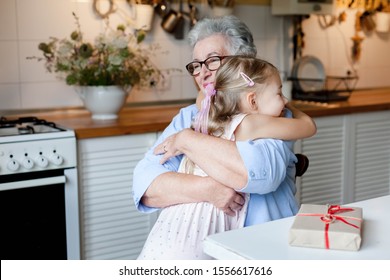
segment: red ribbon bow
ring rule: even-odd
[[[352,208],[343,208],[338,205],[329,205],[328,208],[327,213],[325,214],[301,213],[297,215],[302,216],[320,216],[321,221],[325,223],[325,245],[326,249],[329,249],[329,235],[328,233],[330,224],[334,222],[336,220],[338,220],[346,224],[355,228],[359,228],[359,226],[352,224],[345,220],[345,218],[353,219],[357,220],[361,220],[361,219],[353,217],[345,217],[337,215],[335,214],[339,214],[347,212],[354,211],[354,209]]]

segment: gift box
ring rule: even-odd
[[[348,207],[336,205],[322,205],[302,204],[299,211],[294,220],[289,233],[289,245],[296,246],[318,248],[346,250],[355,251],[359,250],[361,243],[362,208],[354,207]]]

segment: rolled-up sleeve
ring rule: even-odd
[[[281,140],[267,139],[260,139],[253,141],[237,141],[236,145],[246,168],[248,180],[246,186],[240,190],[241,192],[263,194],[269,193],[275,191],[286,177],[287,168],[289,164],[291,153],[291,151],[287,144]]]
[[[184,129],[190,127],[194,115],[196,114],[197,110],[195,105],[191,105],[180,110],[179,114],[175,116],[169,126],[164,131],[153,146],[147,152],[144,157],[136,166],[133,173],[133,186],[132,193],[134,202],[136,207],[139,211],[149,213],[158,210],[158,208],[153,208],[142,204],[141,199],[149,186],[158,176],[164,173],[178,170],[182,156],[178,156],[170,159],[163,165],[160,164],[161,155],[155,155],[153,151],[155,147],[166,139],[167,137]]]

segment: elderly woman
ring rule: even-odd
[[[295,164],[296,158],[292,150],[293,142],[270,139],[261,139],[253,141],[231,141],[199,133],[189,129],[204,97],[203,91],[207,85],[214,82],[215,74],[226,56],[233,55],[241,55],[256,56],[257,52],[251,32],[245,24],[233,15],[220,18],[204,19],[198,22],[189,33],[190,44],[193,49],[193,60],[185,67],[194,78],[199,89],[197,103],[181,109],[154,145],[137,165],[134,171],[133,196],[135,204],[139,211],[148,213],[175,204],[198,202],[209,202],[229,215],[234,215],[236,211],[241,209],[245,201],[242,195],[234,190],[250,194],[245,226],[253,225],[294,215],[299,210],[295,197]],[[209,175],[205,177],[177,172],[183,153]]]

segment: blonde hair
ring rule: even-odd
[[[216,93],[211,100],[208,123],[208,133],[211,135],[220,136],[223,134],[225,125],[229,122],[233,116],[241,112],[240,104],[242,95],[254,91],[258,94],[262,93],[265,87],[272,77],[279,74],[279,73],[276,67],[270,63],[262,59],[245,56],[233,56],[226,58],[223,64],[217,71],[215,79],[214,86]],[[249,85],[249,81],[244,78],[241,73],[243,73],[251,79],[255,84],[252,86]]]

